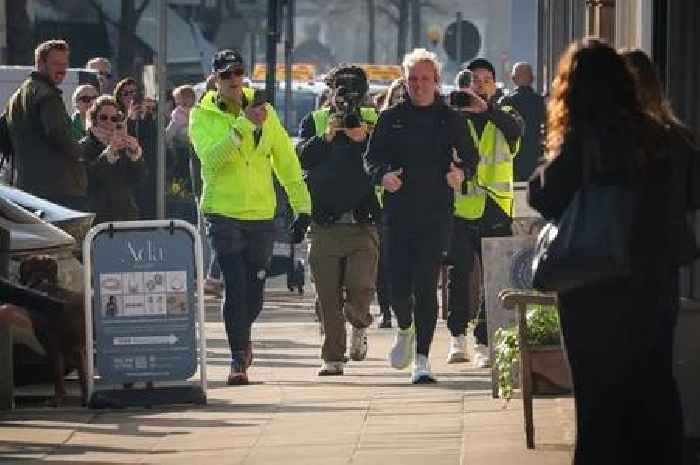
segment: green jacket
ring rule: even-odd
[[[215,214],[242,220],[265,220],[273,218],[276,206],[276,196],[273,183],[273,171],[286,191],[295,213],[311,213],[311,204],[309,193],[303,180],[300,165],[291,141],[272,106],[267,104],[267,117],[262,127],[262,134],[256,146],[254,134],[255,125],[243,115],[236,116],[219,108],[219,100],[215,91],[209,91],[190,112],[189,133],[195,152],[201,163],[202,190],[201,209],[206,214]],[[252,100],[252,89],[244,89],[247,102]]]
[[[56,196],[85,196],[87,187],[87,173],[85,164],[81,161],[81,150],[72,134],[71,121],[61,96],[61,91],[44,77],[34,72],[11,97],[8,104],[7,115],[8,126],[14,149],[14,165],[17,171],[17,187],[31,193],[51,200]]]

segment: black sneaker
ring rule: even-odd
[[[246,370],[245,362],[235,357],[231,360],[230,372],[227,381],[227,385],[245,385],[249,384],[249,382]]]

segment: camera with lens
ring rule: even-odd
[[[472,74],[470,70],[464,69],[459,72],[455,80],[455,85],[458,90],[452,91],[449,95],[449,105],[456,108],[463,108],[472,106],[474,103],[472,95],[460,89],[469,88],[472,83]]]
[[[361,126],[361,120],[359,114],[359,108],[367,91],[367,82],[358,76],[353,75],[351,76],[345,76],[341,79],[336,79],[336,85],[335,106],[337,111],[335,115],[342,123],[342,127],[351,129],[356,128]]]
[[[464,108],[469,107],[473,105],[473,97],[469,93],[459,90],[455,90],[450,93],[449,98],[449,105],[456,108]]]

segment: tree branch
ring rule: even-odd
[[[399,17],[391,11],[384,6],[382,5],[377,5],[376,7],[378,12],[382,13],[388,17],[393,23],[398,25],[399,21]]]

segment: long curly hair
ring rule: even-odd
[[[695,144],[694,136],[692,132],[675,114],[668,99],[664,94],[662,84],[654,65],[649,56],[642,50],[636,49],[634,50],[622,50],[622,55],[635,78],[640,101],[649,115],[661,124],[672,129],[691,144]]]
[[[621,55],[606,43],[597,39],[587,38],[571,44],[560,60],[547,106],[547,127],[546,140],[547,158],[552,159],[560,154],[562,145],[569,134],[582,127],[590,128],[601,137],[603,145],[615,146],[607,152],[629,153],[629,143],[633,142],[642,156],[636,162],[643,163],[645,157],[655,151],[659,133],[652,120],[646,115],[638,97],[635,79]]]

